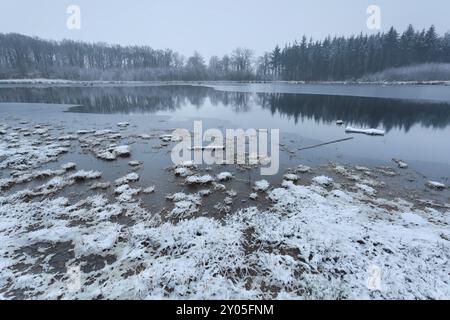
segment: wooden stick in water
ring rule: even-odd
[[[350,140],[354,139],[354,137],[350,137],[350,138],[341,139],[319,144],[297,149],[300,151],[315,148],[331,144],[333,144]]]

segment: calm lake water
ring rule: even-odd
[[[235,128],[279,128],[283,142],[303,163],[325,163],[333,161],[363,165],[377,165],[394,166],[392,158],[401,159],[409,163],[412,170],[431,178],[445,180],[450,176],[450,87],[440,86],[397,86],[386,88],[379,86],[337,86],[243,85],[213,85],[215,87],[186,85],[137,86],[51,87],[0,87],[0,114],[4,119],[22,113],[34,118],[50,119],[65,122],[68,126],[81,127],[86,123],[99,126],[112,126],[121,121],[130,121],[137,131],[156,128],[193,128],[193,120],[204,120],[204,127]],[[386,136],[376,137],[345,133],[345,126],[361,128],[378,128],[386,131]],[[320,143],[353,136],[353,140],[315,149],[301,151],[297,149]],[[338,126],[335,120],[344,120],[344,126]],[[19,107],[10,103],[27,103]],[[58,107],[41,104],[58,104]]]

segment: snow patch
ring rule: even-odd
[[[254,190],[264,192],[268,190],[270,186],[270,183],[266,180],[263,179],[255,182]]]

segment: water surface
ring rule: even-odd
[[[166,118],[165,129],[181,127],[192,129],[193,120],[204,120],[204,127],[235,128],[273,128],[280,129],[282,140],[298,157],[310,162],[340,161],[358,164],[379,165],[393,165],[392,158],[397,158],[408,162],[413,170],[436,179],[446,179],[450,173],[450,102],[449,88],[444,86],[394,86],[387,89],[380,86],[350,86],[345,88],[328,85],[323,87],[284,85],[232,85],[211,87],[186,85],[153,86],[35,87],[0,88],[0,102],[49,103],[67,105],[66,109],[45,109],[53,113],[52,118],[71,123],[68,119],[82,119],[81,114],[97,115],[91,119],[103,119],[96,122],[99,126],[106,124],[114,126],[114,122],[132,119],[134,125],[143,130],[153,128],[160,117]],[[377,128],[387,131],[384,137],[345,134],[345,125],[360,128]],[[351,136],[353,140],[334,145],[303,151],[297,150],[316,144]],[[388,98],[372,94],[383,91]],[[336,120],[344,120],[344,126],[337,125]],[[410,99],[398,99],[407,93]]]

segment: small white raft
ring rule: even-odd
[[[385,131],[377,129],[360,129],[349,127],[347,127],[345,131],[347,132],[345,133],[356,133],[369,135],[376,136],[383,136],[385,135]]]

